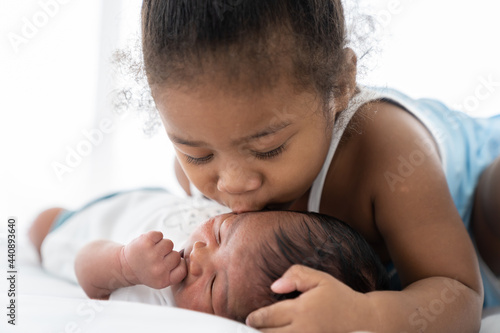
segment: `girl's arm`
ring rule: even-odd
[[[476,255],[469,236],[450,195],[438,152],[429,133],[417,120],[407,112],[395,106],[379,103],[376,108],[367,114],[362,134],[353,136],[357,160],[350,165],[361,168],[355,172],[358,184],[366,185],[367,206],[359,207],[373,213],[372,219],[398,271],[404,289],[400,291],[377,291],[366,294],[358,293],[331,277],[316,271],[299,267],[291,268],[272,288],[275,293],[286,293],[292,290],[304,292],[296,299],[280,302],[252,313],[247,319],[247,323],[266,332],[306,331],[311,332],[349,332],[358,330],[389,333],[394,332],[460,332],[469,333],[479,331],[483,298],[482,284]],[[401,164],[410,160],[414,162],[410,167]]]
[[[105,240],[98,240],[88,244],[80,250],[75,261],[75,270],[78,281],[88,296],[95,299],[108,299],[110,294],[116,289],[139,284],[143,284],[153,288],[160,289],[180,282],[186,276],[186,267],[178,252],[172,251],[173,243],[167,239],[163,239],[163,233],[156,231],[151,231],[135,239],[125,246],[117,243]]]
[[[397,269],[404,289],[398,293],[381,292],[370,295],[380,317],[385,319],[384,331],[391,332],[403,328],[409,331],[442,332],[475,332],[479,330],[483,300],[483,288],[476,254],[469,235],[452,199],[444,172],[439,152],[426,128],[407,112],[389,104],[381,104],[372,126],[367,131],[367,140],[371,139],[370,153],[372,187],[374,218],[393,262]],[[396,179],[386,177],[389,173],[401,177]],[[455,139],[450,137],[439,137],[443,141]],[[409,165],[401,166],[407,160]]]

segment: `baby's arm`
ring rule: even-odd
[[[167,239],[163,239],[163,233],[156,231],[151,231],[142,235],[126,245],[119,244],[111,241],[101,240],[91,242],[80,250],[75,261],[75,270],[79,283],[90,298],[101,299],[108,299],[110,294],[116,289],[139,284],[143,284],[153,288],[160,289],[180,282],[186,275],[186,267],[178,252],[172,251],[173,243]]]

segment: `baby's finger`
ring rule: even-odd
[[[158,231],[150,231],[145,234],[144,235],[150,240],[154,243],[156,244],[157,243],[163,239],[163,235],[162,232]]]
[[[187,269],[186,265],[185,260],[181,259],[179,265],[172,270],[170,274],[170,280],[171,284],[177,284],[179,283],[186,277],[187,273]]]
[[[161,240],[155,244],[154,248],[156,252],[162,256],[165,256],[172,252],[174,245],[172,241],[168,239],[163,239]]]
[[[256,310],[248,315],[246,319],[246,323],[247,325],[258,329],[283,327],[291,324],[293,320],[294,306],[294,300],[286,300]]]
[[[179,265],[181,261],[181,257],[179,253],[175,251],[173,251],[168,254],[169,255],[164,256],[163,261],[164,265],[167,266],[169,271],[173,270],[175,268]]]

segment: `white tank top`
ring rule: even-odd
[[[326,176],[329,170],[330,165],[339,143],[350,121],[360,106],[377,97],[374,92],[360,88],[360,92],[351,99],[348,106],[336,120],[332,130],[332,136],[330,146],[322,168],[312,185],[308,201],[308,211],[315,212],[319,212],[321,197]]]
[[[394,90],[387,88],[370,88],[358,86],[360,92],[352,98],[347,107],[340,116],[334,123],[332,137],[328,153],[325,159],[324,165],[312,185],[308,201],[308,211],[315,212],[319,212],[322,193],[326,176],[329,170],[331,162],[341,139],[350,121],[356,112],[362,105],[375,100],[386,100],[401,107],[405,110],[414,115],[430,132],[436,141],[444,170],[447,172],[449,156],[445,152],[451,149],[446,149],[447,140],[450,141],[454,135],[447,135],[443,131],[441,123],[451,122],[449,119],[441,120],[437,117],[442,117],[444,110],[439,109],[435,102],[428,100],[416,101]],[[421,105],[419,105],[433,102],[435,106]],[[437,111],[432,108],[437,108]]]
[[[348,106],[336,120],[332,130],[332,137],[329,149],[322,168],[320,172],[312,184],[308,201],[308,211],[313,212],[319,212],[322,192],[323,190],[325,179],[329,170],[331,162],[341,139],[349,123],[356,112],[362,105],[374,100],[382,99],[388,97],[392,99],[391,97],[376,91],[359,86],[357,88],[361,91],[351,99]]]

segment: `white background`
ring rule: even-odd
[[[131,112],[119,118],[110,111],[109,100],[115,81],[109,61],[112,50],[124,45],[138,25],[140,0],[22,0],[0,0],[0,233],[5,231],[7,215],[18,216],[21,230],[25,230],[39,210],[58,205],[74,209],[98,195],[121,189],[142,186],[160,186],[180,191],[173,177],[173,155],[171,147],[162,130],[150,140],[142,133],[141,118]],[[500,113],[500,86],[490,86],[486,91],[483,81],[500,82],[500,56],[498,2],[489,0],[392,1],[372,0],[361,3],[360,12],[370,14],[380,28],[369,61],[363,64],[370,70],[359,78],[360,82],[397,88],[413,97],[432,97],[477,116]],[[85,144],[84,132],[91,133],[104,120],[113,125],[112,131],[104,135],[70,172],[58,177],[53,168],[54,163],[64,163],[70,152]],[[40,25],[25,42],[15,47],[11,41],[13,34],[23,37],[26,21]],[[41,3],[61,2],[43,21],[43,9]],[[477,88],[489,95],[480,99],[475,96]]]

